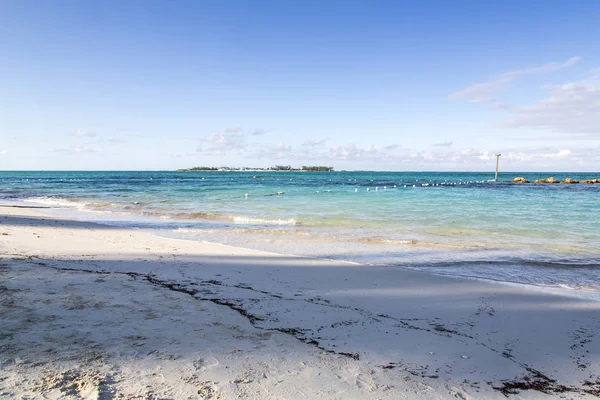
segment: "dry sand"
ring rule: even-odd
[[[599,398],[600,386],[600,303],[545,292],[534,288],[443,277],[401,269],[373,267],[277,255],[215,244],[163,239],[143,232],[44,216],[37,210],[0,207],[0,397],[23,399],[390,399],[448,399],[559,398],[572,399]]]

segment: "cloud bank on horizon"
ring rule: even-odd
[[[300,5],[272,3],[268,9],[254,11],[241,1],[226,6],[215,3],[157,4],[143,6],[108,2],[104,8],[96,4],[41,5],[33,10],[23,2],[8,2],[0,6],[0,35],[15,39],[0,43],[6,62],[0,74],[0,169],[172,169],[202,165],[222,166],[331,165],[338,169],[412,170],[493,170],[496,153],[502,153],[502,169],[518,171],[600,171],[600,59],[594,38],[600,36],[595,16],[600,15],[600,5],[575,2],[548,7],[485,4],[455,7],[443,2],[406,9],[402,4],[391,3],[386,10],[364,5],[347,5],[343,14],[337,6],[308,1]],[[28,20],[27,30],[18,20]]]

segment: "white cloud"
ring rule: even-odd
[[[97,151],[96,150],[89,148],[85,146],[70,146],[69,148],[61,149],[52,149],[49,151],[56,152],[62,152],[70,154],[88,153],[92,153]]]
[[[600,160],[598,156],[598,148],[594,149],[581,149],[550,147],[543,147],[531,149],[514,149],[507,151],[503,151],[500,160],[501,169],[503,165],[506,170],[528,170],[532,171],[539,170],[567,171],[596,169]]]
[[[111,144],[127,143],[128,141],[128,140],[121,138],[116,137],[112,137],[108,139],[108,142]]]
[[[278,160],[283,159],[294,160],[298,157],[293,153],[293,146],[286,144],[281,143],[269,146],[259,149],[248,157],[251,158],[266,159]]]
[[[490,105],[493,109],[504,110],[509,110],[513,107],[509,105],[509,104],[501,102],[493,101]]]
[[[488,150],[483,149],[479,149],[467,148],[454,153],[454,157],[460,159],[472,159],[487,160],[491,160],[493,156],[492,156]]]
[[[512,108],[515,116],[504,120],[501,124],[507,127],[526,127],[543,128],[563,133],[584,134],[600,138],[600,80],[592,80],[556,85],[550,85],[546,87],[550,92],[550,96],[533,106]]]
[[[558,62],[553,62],[545,64],[541,66],[527,68],[519,70],[512,71],[502,74],[501,77],[503,76],[515,78],[521,75],[526,75],[546,73],[557,71],[572,66],[581,60],[581,57],[575,56],[566,61],[562,63]]]
[[[247,146],[244,136],[239,133],[213,133],[202,140],[209,146],[205,148],[201,146],[198,147],[197,151],[209,155],[224,155],[231,151],[235,151],[244,150]]]
[[[327,138],[323,138],[325,139],[317,140],[308,140],[302,143],[302,146],[309,147],[307,148],[318,147],[323,147],[329,139]]]
[[[0,150],[0,156],[6,155],[8,152],[7,150]]]
[[[335,145],[328,148],[321,146],[310,146],[313,142],[308,145],[303,144],[296,152],[291,146],[280,145],[255,153],[261,156],[274,159],[285,158],[292,160],[312,160],[320,162],[340,161],[365,162],[376,162],[381,165],[416,165],[428,167],[434,164],[445,164],[484,163],[493,159],[493,153],[485,149],[462,149],[450,150],[449,142],[443,143],[439,150],[428,150],[408,149],[396,144],[379,147],[373,145],[359,146],[355,144]]]
[[[565,62],[560,63],[556,62],[548,63],[540,66],[511,71],[501,74],[491,81],[474,84],[460,91],[450,94],[449,97],[455,99],[465,99],[471,102],[478,103],[491,101],[496,98],[496,93],[502,88],[519,77],[519,76],[540,74],[552,72],[567,68],[575,64],[580,61],[581,57],[573,57]]]
[[[449,97],[453,99],[466,99],[475,103],[487,102],[495,99],[496,93],[498,90],[513,79],[506,77],[501,77],[493,81],[474,84],[458,92],[450,94]]]
[[[69,149],[70,152],[77,153],[86,153],[95,152],[95,150],[84,146],[71,146]]]
[[[92,138],[97,136],[96,134],[92,133],[85,132],[81,130],[75,129],[73,130],[72,130],[70,134],[71,136],[80,137],[88,137]]]
[[[420,168],[428,170],[441,169],[456,169],[463,168],[475,170],[488,170],[492,171],[495,166],[495,152],[501,153],[500,163],[501,169],[506,168],[526,170],[538,170],[542,168],[551,168],[558,165],[571,168],[575,164],[580,164],[585,161],[593,162],[593,158],[588,154],[576,153],[570,149],[562,149],[551,147],[544,148],[512,149],[481,149],[471,148],[433,151],[429,150],[410,150],[394,156],[387,155],[384,159],[391,164],[398,166],[407,166],[413,168]]]
[[[198,155],[195,153],[174,153],[170,152],[166,154],[170,157],[177,158],[189,157]]]
[[[287,144],[278,144],[275,146],[275,150],[279,152],[291,152],[292,150],[292,146]]]
[[[511,151],[506,153],[502,153],[501,158],[505,158],[510,160],[521,161],[526,161],[528,162],[544,160],[555,159],[562,160],[570,158],[572,155],[572,151],[569,149],[558,149],[554,150],[524,152],[523,151],[517,152]]]
[[[330,148],[330,158],[334,159],[345,160],[370,159],[377,158],[380,152],[374,145],[370,145],[363,147],[358,147],[354,144],[350,144],[345,146],[334,146]]]
[[[242,131],[242,128],[240,127],[228,127],[230,128],[226,128],[225,132],[230,133],[237,133]]]
[[[268,132],[265,130],[257,129],[252,132],[252,135],[256,136],[263,135]]]
[[[495,166],[495,153],[501,153],[500,165],[502,170],[523,171],[546,170],[570,170],[586,168],[597,168],[600,158],[600,150],[586,146],[577,148],[569,145],[561,146],[548,145],[540,147],[529,146],[474,148],[456,148],[453,142],[445,142],[422,149],[407,148],[396,144],[377,146],[373,145],[339,144],[328,146],[320,145],[323,140],[310,140],[298,145],[283,143],[274,144],[238,143],[239,137],[223,134],[213,134],[205,139],[203,144],[211,146],[203,151],[211,155],[224,154],[227,149],[234,150],[243,149],[247,159],[261,160],[264,164],[272,164],[282,160],[284,164],[297,165],[308,162],[317,165],[332,165],[340,169],[380,169],[399,170],[406,169],[419,170],[466,170],[493,171]]]
[[[442,167],[447,168],[463,168],[467,166],[472,169],[484,170],[488,168],[493,169],[496,151],[502,153],[501,159],[509,160],[513,165],[521,163],[522,166],[533,169],[537,166],[544,167],[551,166],[553,162],[565,161],[570,163],[581,162],[586,159],[590,160],[594,159],[590,155],[576,154],[570,149],[549,147],[529,149],[515,149],[503,151],[496,149],[468,148],[458,149],[442,148],[435,150],[404,149],[400,152],[395,152],[388,150],[384,147],[380,149],[370,146],[360,148],[353,145],[334,146],[329,155],[329,159],[340,160],[377,160],[378,165],[392,165],[398,168],[406,167],[413,168],[434,169]]]

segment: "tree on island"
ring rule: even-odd
[[[195,167],[183,169],[179,169],[177,170],[178,172],[197,171],[216,171],[219,169],[215,167],[206,167],[202,166],[204,167]]]
[[[270,167],[269,170],[284,171],[290,171],[294,169],[289,165],[285,166],[286,165],[275,165],[274,167]]]
[[[301,170],[303,171],[316,172],[331,172],[335,169],[333,167],[321,166],[302,166]]]
[[[232,167],[208,167],[204,166],[200,167],[195,167],[182,169],[178,169],[177,172],[187,172],[210,171],[243,171],[247,170],[252,171],[295,171],[318,172],[330,172],[334,171],[334,167],[322,166],[303,166],[300,168],[294,168],[290,165],[277,165],[267,168],[250,168],[244,167],[240,168]]]

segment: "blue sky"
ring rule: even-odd
[[[411,170],[493,170],[493,153],[502,152],[501,167],[505,170],[547,170],[600,171],[600,1],[505,1],[499,3],[471,1],[101,1],[57,1],[3,0],[0,9],[0,169],[171,169],[201,165],[217,166],[330,165],[340,169]]]

